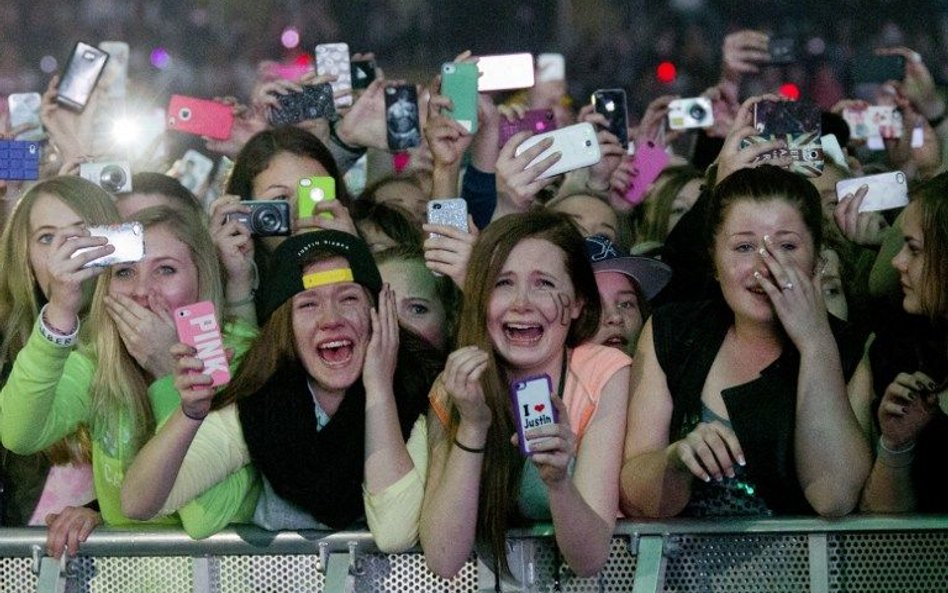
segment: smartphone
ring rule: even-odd
[[[212,379],[211,388],[229,383],[231,377],[225,352],[220,328],[213,303],[208,300],[176,308],[173,315],[179,340],[197,350],[196,357],[200,359],[204,364],[203,374],[209,375]]]
[[[277,95],[280,107],[271,109],[268,118],[272,126],[289,125],[308,120],[320,119],[333,120],[336,115],[332,86],[328,83],[323,83],[318,85],[303,85],[303,92],[291,92],[284,95]]]
[[[653,183],[665,168],[670,160],[670,156],[665,149],[648,140],[645,145],[636,147],[636,151],[633,157],[634,171],[624,197],[625,200],[631,204],[636,205],[643,201],[646,193]]]
[[[670,102],[668,116],[669,128],[674,130],[704,128],[710,127],[714,124],[713,109],[710,99],[702,97],[692,97],[694,98],[677,99]]]
[[[754,104],[754,126],[759,134],[763,136],[777,136],[787,134],[804,134],[821,131],[821,114],[820,109],[816,104],[805,101],[774,101],[764,100]]]
[[[546,138],[553,138],[553,145],[536,157],[528,166],[532,166],[557,151],[562,153],[561,158],[542,174],[538,178],[546,178],[598,163],[601,159],[601,152],[594,127],[588,121],[541,134],[535,135],[527,139],[518,146],[515,152],[517,156]]]
[[[850,168],[845,156],[836,136],[833,134],[826,134],[821,137],[821,144],[823,149],[824,161],[829,160],[845,171],[849,172]]]
[[[854,84],[865,84],[884,83],[890,80],[903,80],[905,75],[905,58],[900,55],[882,55],[869,54],[856,57],[853,62],[852,75]]]
[[[852,108],[844,109],[842,115],[849,127],[852,139],[865,139],[873,137],[888,138],[901,138],[903,131],[903,122],[902,113],[894,106],[870,106],[864,109]]]
[[[169,129],[181,132],[220,140],[224,140],[230,137],[234,119],[232,107],[219,102],[180,95],[172,95],[167,110],[167,125]]]
[[[179,162],[176,172],[178,181],[191,192],[196,194],[199,189],[206,186],[210,177],[214,164],[213,160],[193,149],[188,149]]]
[[[629,140],[628,133],[628,114],[626,92],[622,89],[601,89],[594,92],[592,96],[592,102],[596,111],[606,117],[608,121],[608,131],[618,138],[623,148],[628,149]]]
[[[477,98],[478,72],[477,65],[472,63],[452,63],[443,64],[441,70],[441,94],[451,99],[453,105],[451,110],[443,109],[442,113],[461,124],[468,132],[473,133],[477,131]]]
[[[40,142],[34,141],[4,140],[0,139],[0,180],[35,180],[39,178],[39,172],[41,156]]]
[[[109,55],[104,51],[83,42],[77,42],[63,72],[59,85],[56,100],[60,105],[76,111],[83,111],[109,59]]]
[[[359,60],[351,61],[350,71],[352,88],[359,90],[367,88],[376,78],[377,63],[373,58],[371,60]]]
[[[427,203],[427,222],[430,224],[435,224],[448,226],[456,228],[464,232],[468,232],[468,217],[467,204],[465,200],[461,198],[452,198],[450,199],[440,199],[432,200]],[[435,233],[430,233],[432,237],[439,236]]]
[[[788,155],[792,161],[789,170],[810,177],[817,177],[823,172],[824,158],[821,140],[821,118],[819,106],[803,101],[761,101],[754,105],[754,126],[757,130],[758,135],[745,138],[742,142],[742,146],[769,142],[777,138],[783,139],[788,146],[772,150],[759,156],[754,162],[768,161]]]
[[[537,56],[536,65],[537,72],[536,77],[538,82],[544,82],[565,81],[565,60],[563,55],[559,53],[542,53]]]
[[[9,118],[9,125],[11,129],[28,124],[33,128],[17,135],[14,139],[22,141],[40,141],[46,137],[40,115],[42,97],[39,93],[32,92],[30,93],[11,93],[8,98]]]
[[[101,41],[98,48],[107,53],[109,57],[102,75],[100,83],[104,92],[104,97],[111,100],[124,100],[127,95],[129,56],[130,49],[127,43],[120,41]]]
[[[509,140],[513,136],[522,131],[529,131],[535,134],[547,132],[557,129],[556,121],[554,112],[550,109],[528,110],[522,118],[509,121],[505,118],[501,118],[500,126],[499,145],[502,148]]]
[[[91,235],[108,238],[108,243],[116,248],[112,253],[89,262],[83,266],[84,268],[95,267],[106,267],[123,263],[131,263],[140,261],[144,255],[144,237],[142,224],[137,222],[128,222],[119,224],[87,227]],[[73,253],[73,257],[89,250],[95,248],[82,248]]]
[[[860,207],[858,212],[877,211],[903,207],[909,204],[907,182],[904,173],[899,170],[880,174],[841,180],[836,185],[837,198],[841,199],[848,194],[855,194],[861,185],[868,185],[869,189]]]
[[[353,87],[352,82],[349,47],[347,43],[326,43],[317,45],[315,49],[316,66],[318,75],[331,75],[336,76],[336,80],[331,83],[335,96],[347,91],[351,91]],[[335,106],[340,107],[351,106],[353,101],[350,93],[344,96],[336,97]]]
[[[478,91],[482,92],[526,88],[532,87],[534,83],[534,63],[532,54],[528,53],[481,56],[478,58],[477,67],[480,73],[478,80]]]
[[[314,216],[314,208],[316,203],[336,199],[336,190],[335,179],[330,176],[315,176],[300,179],[297,188],[297,218],[302,219]],[[318,215],[324,219],[331,220],[334,216],[329,212],[323,212]]]
[[[386,109],[386,116],[387,138],[389,148],[394,151],[402,151],[420,145],[421,139],[419,112],[415,85],[403,84],[386,87],[384,93]]]
[[[770,38],[768,45],[768,51],[770,58],[770,63],[774,65],[784,65],[793,63],[797,61],[796,39],[789,37]]]
[[[559,419],[551,398],[552,385],[549,375],[543,374],[512,383],[510,387],[510,391],[514,415],[517,426],[519,445],[522,454],[529,455],[533,453],[529,443],[525,437],[525,432],[532,428],[556,423]]]

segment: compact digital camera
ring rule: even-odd
[[[285,200],[252,200],[242,202],[242,205],[249,206],[251,210],[249,213],[234,213],[227,215],[227,220],[236,219],[250,230],[252,235],[259,236],[288,236],[291,232],[291,218],[289,202]]]
[[[133,192],[131,167],[128,161],[107,161],[109,162],[85,163],[80,164],[80,176],[98,185],[107,191],[114,194]]]
[[[676,129],[706,128],[713,125],[714,121],[712,106],[709,99],[702,97],[679,99],[669,103],[668,119],[670,129]]]

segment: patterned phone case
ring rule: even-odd
[[[309,85],[303,86],[303,92],[294,92],[278,96],[280,107],[270,111],[269,120],[272,125],[290,125],[303,121],[323,118],[329,120],[333,119],[336,113],[333,97],[333,91],[329,82],[317,85]]]

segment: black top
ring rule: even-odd
[[[794,440],[797,389],[799,370],[799,352],[787,339],[782,354],[753,381],[723,390],[722,395],[732,426],[744,452],[747,463],[742,478],[755,486],[755,491],[775,514],[814,514],[813,510],[804,496],[796,471]],[[705,301],[694,303],[675,303],[659,308],[652,317],[656,355],[666,375],[674,406],[670,429],[670,440],[683,439],[702,419],[701,393],[712,364],[733,321],[733,313],[723,301]],[[830,317],[831,326],[838,345],[845,379],[849,379],[858,364],[862,346],[842,323]]]

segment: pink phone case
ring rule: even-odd
[[[228,383],[230,379],[230,372],[214,307],[210,301],[203,301],[178,308],[173,313],[177,331],[180,341],[193,347],[197,350],[196,356],[204,362],[204,373],[212,377],[212,386],[218,386]]]
[[[664,169],[669,160],[669,155],[664,149],[649,140],[644,146],[637,147],[633,158],[634,172],[625,196],[626,201],[636,206],[643,201],[645,194],[655,180]]]
[[[517,119],[512,122],[505,118],[501,118],[500,126],[499,147],[502,148],[509,140],[513,136],[522,131],[529,131],[536,134],[552,131],[557,129],[554,113],[551,109],[538,109],[527,111],[522,119]]]
[[[529,444],[524,434],[526,430],[536,427],[557,423],[559,418],[551,400],[552,384],[549,375],[544,374],[513,382],[510,387],[510,392],[514,415],[517,421],[517,428],[519,439],[519,448],[524,455],[532,454]]]
[[[179,95],[173,95],[170,100],[167,113],[167,128],[182,132],[222,140],[229,139],[234,120],[232,107],[218,102]]]

